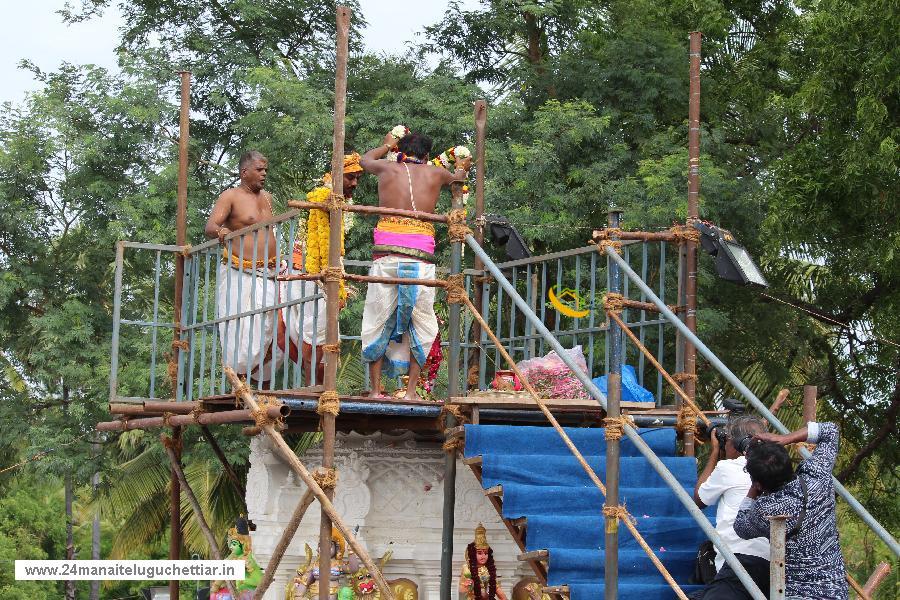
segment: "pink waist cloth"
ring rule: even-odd
[[[425,234],[388,232],[377,229],[374,230],[374,245],[397,246],[423,251],[429,254],[434,254],[435,246],[435,241],[432,236]]]

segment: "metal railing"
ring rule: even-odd
[[[304,211],[294,209],[252,226],[227,234],[223,245],[214,239],[191,247],[121,242],[117,251],[111,369],[110,402],[138,401],[166,397],[189,401],[229,393],[222,363],[243,374],[249,372],[261,390],[280,391],[320,384],[315,368],[307,370],[300,359],[303,324],[323,336],[308,348],[312,366],[318,362],[324,337],[324,291],[316,281],[276,281],[279,275],[304,273],[303,266],[293,262],[294,240],[303,236],[300,218]],[[516,290],[568,348],[581,344],[590,377],[609,371],[608,323],[602,311],[602,298],[608,287],[608,266],[594,245],[581,248],[497,264]],[[545,355],[551,347],[522,314],[508,292],[484,271],[465,269],[464,286],[470,297],[480,285],[482,314],[496,329],[502,345],[518,361]],[[624,242],[624,257],[639,270],[661,298],[676,297],[676,271],[665,241],[643,242]],[[668,368],[673,369],[675,338],[663,317],[639,308],[623,311],[625,322]],[[478,364],[478,388],[487,389],[500,362],[498,350],[482,330],[477,340],[471,318],[464,318],[459,346],[463,365]],[[634,366],[639,383],[653,392],[658,406],[664,402],[663,379],[636,349],[623,347],[622,362]],[[565,288],[572,291],[588,314],[583,317],[570,317],[556,311],[546,300],[551,290],[560,296]],[[161,304],[161,299],[170,297],[176,255],[184,255],[183,299],[179,317],[176,321],[171,304]],[[341,341],[360,341],[358,323],[344,322]],[[348,273],[365,274],[372,262],[346,260],[343,266]],[[122,345],[121,331],[141,334],[150,344]],[[637,301],[647,301],[644,292],[626,283],[623,294]],[[181,353],[170,347],[175,328],[180,332]],[[460,390],[466,394],[471,389],[463,372],[460,378]],[[239,312],[232,303],[235,296],[246,297]],[[265,240],[270,234],[276,239],[272,256]],[[364,293],[349,302],[361,306]],[[291,341],[296,345],[296,360],[290,355]],[[119,377],[123,366],[129,370],[129,378]],[[368,386],[368,370],[363,368],[363,383]],[[231,255],[239,266],[224,264]],[[132,252],[144,253],[127,262]],[[137,390],[134,381],[147,384]],[[438,267],[439,276],[449,269]],[[168,380],[175,374],[177,385]]]

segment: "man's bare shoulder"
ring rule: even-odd
[[[219,196],[218,199],[219,202],[225,201],[226,202],[231,201],[240,196],[240,190],[236,187],[231,187],[233,188],[228,188],[222,191]]]

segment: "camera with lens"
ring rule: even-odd
[[[716,437],[719,443],[719,448],[724,448],[727,441],[727,434],[726,427],[722,426],[723,427],[715,427],[715,433]]]

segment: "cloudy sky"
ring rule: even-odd
[[[90,63],[115,69],[116,61],[113,49],[117,42],[121,16],[115,8],[106,11],[102,18],[69,26],[65,25],[57,12],[65,5],[65,0],[30,0],[26,2],[3,0],[6,23],[0,45],[0,79],[3,83],[0,93],[0,101],[20,102],[27,92],[35,89],[36,85],[29,73],[17,68],[21,60],[28,59],[45,71],[55,70],[62,61],[78,64]],[[419,2],[413,11],[408,3],[383,0],[360,0],[363,13],[369,24],[364,33],[364,43],[369,50],[398,53],[427,25],[437,22],[446,10],[445,2]],[[465,0],[460,4],[471,9],[479,4],[478,0]],[[79,5],[78,0],[73,0],[72,5]]]

